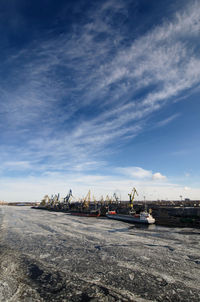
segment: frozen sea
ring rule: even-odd
[[[33,301],[142,301],[195,301],[200,302],[200,230],[188,228],[169,228],[152,225],[148,227],[134,225],[105,218],[97,218],[77,217],[64,213],[36,210],[26,207],[0,206],[0,301]]]

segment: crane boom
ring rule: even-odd
[[[90,190],[89,190],[85,198],[84,197],[83,206],[85,208],[89,208],[90,203],[91,199],[91,194]]]
[[[135,196],[136,193],[138,195],[136,188],[134,187],[131,192],[131,193],[128,194],[128,195],[130,199],[130,207],[133,208],[133,203]]]

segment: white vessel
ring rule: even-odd
[[[117,211],[108,211],[106,215],[108,218],[123,221],[133,223],[152,224],[156,223],[155,222],[155,220],[150,213],[148,213],[146,209],[146,204],[145,206],[145,210],[141,212],[139,213],[141,214],[136,214],[133,208],[133,202],[136,194],[138,195],[137,191],[134,187],[129,195],[128,193],[129,199],[130,197],[129,210],[127,214],[119,214],[115,212]]]
[[[106,215],[108,218],[123,221],[133,223],[151,224],[154,224],[155,222],[155,220],[151,214],[145,211],[141,212],[140,214],[136,214],[132,213],[125,215],[127,214],[117,214],[116,212],[112,211],[113,212],[108,212]]]

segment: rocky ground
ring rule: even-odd
[[[200,229],[188,229],[160,227],[154,225],[147,227],[133,225],[104,218],[94,218],[76,217],[63,213],[57,213],[31,209],[27,207],[17,207],[1,206],[0,211],[0,302],[8,301],[12,302],[19,301],[113,301],[189,301],[200,301]]]

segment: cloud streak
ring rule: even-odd
[[[83,22],[74,24],[71,29],[58,36],[53,35],[49,38],[42,36],[28,45],[17,53],[10,53],[8,58],[4,65],[7,70],[4,79],[2,76],[0,114],[4,117],[0,122],[0,127],[2,131],[2,142],[4,146],[3,159],[11,162],[9,156],[13,157],[12,167],[18,169],[22,167],[28,171],[41,171],[41,173],[52,173],[56,171],[93,169],[98,166],[104,167],[105,163],[104,155],[123,145],[128,140],[132,140],[146,129],[146,121],[158,111],[168,104],[173,102],[186,91],[188,92],[200,84],[200,57],[198,53],[200,24],[200,7],[198,2],[192,2],[163,22],[139,37],[125,41],[128,30],[124,21],[127,17],[127,4],[121,1],[105,1],[89,9]],[[155,180],[165,179],[163,175],[139,168],[132,172],[134,177],[150,177]],[[165,126],[179,116],[175,114],[156,125]],[[115,18],[120,15],[118,27],[114,22]]]
[[[121,173],[130,177],[134,180],[139,180],[137,179],[145,180],[149,180],[159,181],[166,180],[167,178],[159,172],[153,173],[152,171],[143,169],[144,168],[138,167],[126,167],[122,168],[117,168],[117,171],[121,172]]]
[[[167,118],[162,120],[163,121],[158,122],[156,126],[158,127],[162,127],[167,125],[180,116],[180,114],[175,114],[171,115],[171,116]]]

